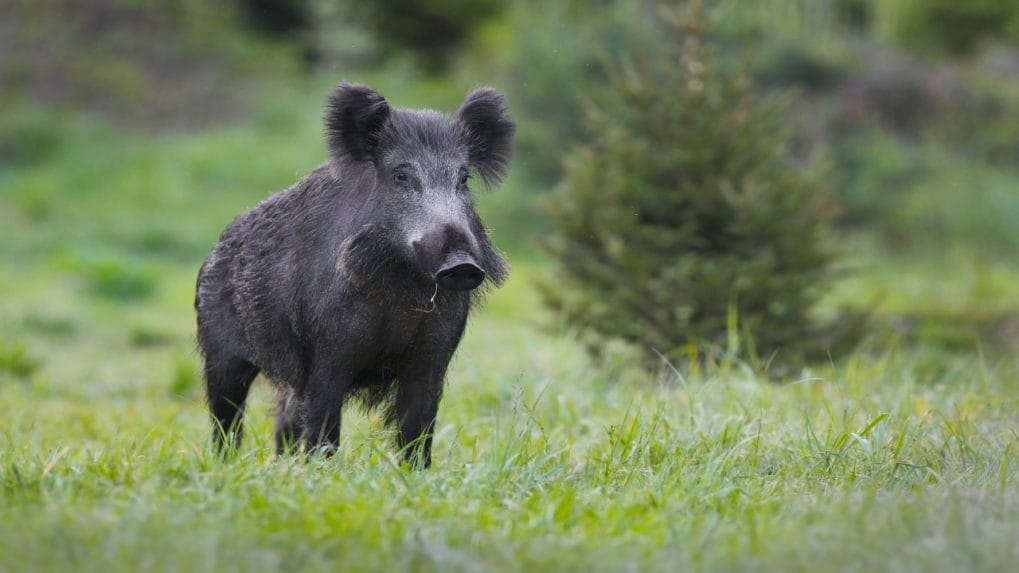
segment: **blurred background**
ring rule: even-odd
[[[427,2],[295,0],[90,0],[1,0],[0,16],[0,370],[12,376],[97,380],[90,388],[128,387],[123,371],[159,364],[175,394],[197,387],[191,302],[197,267],[231,217],[300,178],[327,157],[321,135],[321,105],[331,86],[342,80],[371,84],[397,106],[455,110],[470,87],[487,83],[505,92],[519,126],[517,155],[506,187],[478,195],[483,216],[516,270],[510,286],[494,296],[485,313],[570,332],[575,314],[548,293],[547,277],[569,272],[556,260],[570,236],[561,213],[586,183],[576,165],[613,153],[606,126],[641,125],[625,96],[649,92],[655,101],[682,101],[668,81],[642,83],[661,62],[673,62],[688,89],[704,64],[735,82],[741,98],[768,103],[768,120],[753,140],[758,145],[776,137],[777,160],[809,180],[810,203],[821,227],[813,238],[831,247],[830,274],[802,303],[839,325],[865,316],[866,333],[853,335],[851,344],[907,344],[930,350],[932,373],[945,367],[936,356],[958,351],[1011,352],[1019,337],[1019,2],[998,0],[722,0],[705,3],[699,19],[670,23],[659,3],[640,0],[432,0]],[[711,60],[676,60],[672,47],[689,47],[690,37],[711,54]]]

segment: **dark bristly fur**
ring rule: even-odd
[[[491,88],[479,88],[470,93],[456,114],[467,128],[470,138],[470,161],[488,185],[493,186],[499,184],[508,169],[512,153],[512,136],[515,130],[515,125],[509,118],[503,95]]]
[[[419,467],[430,464],[431,436],[447,367],[463,333],[470,307],[484,289],[441,281],[442,273],[466,260],[484,274],[486,284],[502,284],[509,268],[491,244],[466,185],[468,171],[478,173],[488,186],[500,182],[509,165],[514,127],[500,93],[485,87],[472,91],[454,117],[432,111],[392,109],[381,95],[366,86],[342,84],[328,97],[325,119],[326,139],[331,159],[289,189],[276,194],[231,222],[199,271],[195,304],[198,316],[198,341],[205,358],[206,386],[217,448],[236,448],[241,437],[244,402],[253,379],[261,371],[278,389],[277,451],[303,440],[306,447],[333,451],[338,443],[342,405],[351,398],[370,408],[383,406],[408,460]]]
[[[342,157],[345,153],[357,161],[370,160],[377,147],[379,134],[390,113],[390,108],[382,96],[370,88],[343,83],[329,96],[324,119],[327,136],[327,146],[333,157]]]

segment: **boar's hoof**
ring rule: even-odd
[[[460,291],[468,291],[477,288],[485,280],[485,271],[474,262],[473,258],[468,255],[460,253],[456,253],[447,257],[436,276],[436,281],[439,287],[447,290]]]

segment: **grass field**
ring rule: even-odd
[[[542,309],[532,284],[547,263],[533,256],[512,226],[506,197],[523,191],[517,181],[482,204],[516,268],[509,282],[474,318],[451,370],[437,430],[434,468],[417,473],[400,468],[378,416],[347,415],[341,452],[332,459],[273,458],[267,384],[259,383],[249,415],[248,440],[237,458],[224,462],[211,455],[193,334],[193,281],[202,257],[231,216],[295,180],[322,159],[317,110],[319,89],[267,99],[245,126],[177,136],[127,136],[102,126],[75,123],[34,162],[0,170],[0,405],[0,571],[281,571],[308,570],[535,571],[1019,571],[1019,363],[1009,352],[981,351],[978,334],[961,327],[920,342],[890,338],[844,358],[773,381],[732,360],[655,376],[628,370],[610,373],[593,365],[573,337]],[[833,289],[832,298],[891,314],[921,308],[957,316],[986,313],[1006,316],[1019,310],[1019,273],[1012,265],[963,253],[939,253],[920,260],[896,260],[865,250],[850,261],[856,272]],[[438,94],[428,104],[452,107],[457,101]]]

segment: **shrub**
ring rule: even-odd
[[[951,54],[966,55],[975,51],[987,40],[1019,42],[1019,3],[1012,1],[990,0],[885,0],[875,4],[879,24],[885,33],[900,45],[918,52],[933,55]]]
[[[653,44],[654,34],[648,34],[648,28],[653,25],[646,1],[636,2],[618,0],[543,2],[536,0],[519,0],[508,5],[502,28],[488,28],[488,35],[478,39],[478,51],[486,55],[474,67],[486,71],[495,63],[516,113],[520,114],[515,169],[521,169],[539,186],[556,184],[562,177],[561,152],[587,139],[582,105],[583,101],[599,101],[608,81],[604,64],[605,59],[622,52],[626,46]]]
[[[0,167],[5,164],[28,165],[43,162],[58,152],[63,142],[63,122],[51,115],[29,106],[19,106],[0,117]]]
[[[66,251],[55,253],[53,257],[53,263],[56,267],[73,273],[79,277],[89,294],[100,297],[125,302],[134,302],[149,298],[157,289],[159,282],[159,272],[155,267],[120,256],[94,254],[96,253]]]
[[[193,359],[183,355],[178,355],[174,358],[168,390],[171,396],[183,398],[193,396],[201,386],[202,383],[200,377],[197,373],[199,369]]]
[[[130,301],[146,299],[155,291],[157,284],[157,279],[154,272],[149,268],[113,259],[107,259],[88,266],[83,269],[84,274],[93,293],[102,297],[124,301]]]
[[[404,51],[413,55],[430,71],[441,71],[448,66],[465,40],[480,26],[502,10],[503,3],[493,0],[432,0],[428,2],[407,2],[400,0],[376,0],[360,6],[366,26],[372,31],[384,50],[390,52]]]
[[[567,157],[565,182],[551,204],[556,229],[547,246],[560,262],[556,278],[543,286],[544,299],[587,335],[596,352],[606,342],[618,338],[637,346],[653,361],[658,352],[672,359],[686,355],[691,344],[706,347],[726,345],[734,334],[750,333],[760,351],[794,356],[816,341],[817,328],[808,315],[828,274],[831,255],[823,243],[827,221],[819,190],[789,158],[790,134],[783,128],[780,100],[756,98],[746,74],[715,59],[705,41],[707,20],[695,2],[686,9],[661,10],[674,50],[660,56],[636,53],[608,67],[616,105],[590,106],[588,120],[593,140]]]
[[[14,377],[24,379],[28,379],[38,370],[41,365],[40,361],[31,355],[24,344],[16,342],[13,343],[0,341],[0,374],[6,373]]]

